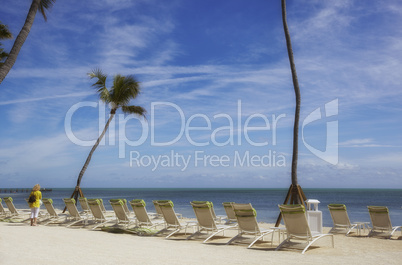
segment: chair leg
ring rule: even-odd
[[[203,241],[203,243],[207,243],[206,242],[217,234],[224,231],[225,230],[219,230],[211,234],[208,238]]]
[[[332,240],[332,247],[334,247],[334,238],[332,234],[324,234],[320,236],[311,241],[303,250],[301,254],[304,254],[309,247],[318,240],[326,236],[331,236]]]
[[[197,231],[191,234],[191,235],[186,238],[186,240],[188,240],[195,236],[195,235],[200,234],[201,234],[201,231]]]
[[[49,220],[45,223],[42,225],[47,225],[55,221],[57,221],[61,218],[55,217],[51,218],[49,218]]]
[[[396,230],[401,229],[401,236],[402,234],[402,226],[396,226],[392,228],[392,233],[391,231],[390,238],[391,238],[393,234]]]
[[[281,247],[290,241],[289,238],[287,238],[279,244],[275,250],[276,251],[277,251],[281,248],[283,248]]]
[[[247,248],[251,248],[259,239],[263,238],[264,235],[259,235],[261,236],[257,237],[256,238]]]
[[[71,226],[77,223],[85,221],[84,222],[86,225],[86,220],[82,219],[75,221],[66,226],[66,228]]]
[[[155,236],[168,230],[166,229],[168,228],[164,228],[158,231],[158,232],[153,235],[154,236]]]
[[[173,235],[181,230],[181,228],[179,228],[175,230],[166,237],[166,239],[167,239]]]
[[[240,233],[234,237],[227,242],[226,245],[229,245],[233,242],[238,238],[242,236],[242,233]]]
[[[350,232],[354,229],[357,229],[358,233],[360,231],[360,227],[358,227],[358,224],[352,224],[348,229],[347,227],[348,230],[346,234],[346,236],[348,236]]]

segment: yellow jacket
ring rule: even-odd
[[[42,199],[42,195],[40,191],[32,191],[30,195],[29,194],[29,198],[33,193],[35,195],[36,199],[37,200],[33,203],[29,203],[29,207],[32,208],[39,208],[40,206],[40,202],[38,201]]]

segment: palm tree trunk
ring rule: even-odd
[[[289,31],[287,23],[286,14],[286,0],[281,0],[282,8],[282,17],[285,36],[288,54],[291,70],[293,83],[296,99],[295,117],[294,121],[293,140],[293,150],[292,161],[291,178],[292,184],[291,184],[285,199],[284,204],[290,203],[291,204],[304,204],[306,197],[300,186],[298,184],[297,173],[298,151],[298,140],[299,124],[301,97],[300,92],[294,60]],[[282,216],[280,212],[275,225],[277,228],[281,221]]]
[[[282,17],[287,47],[292,76],[293,83],[296,99],[295,117],[294,121],[293,140],[293,150],[292,161],[291,178],[293,187],[298,185],[297,174],[298,150],[298,141],[299,125],[300,109],[301,99],[300,92],[297,75],[294,60],[292,47],[291,42],[286,16],[286,0],[282,0]]]
[[[39,5],[41,0],[33,0],[26,19],[24,25],[21,30],[17,37],[9,54],[5,62],[0,68],[0,85],[4,79],[13,66],[16,61],[19,52],[24,43],[27,38],[34,21]]]
[[[98,146],[100,142],[104,136],[109,126],[109,125],[115,114],[115,110],[112,109],[110,116],[105,126],[103,131],[92,148],[82,169],[80,172],[80,173],[77,180],[77,185],[79,188],[81,180],[91,160],[92,156],[94,152]]]
[[[80,186],[81,180],[91,160],[93,154],[100,142],[104,136],[109,126],[111,121],[115,115],[116,109],[112,109],[110,115],[110,116],[105,126],[103,131],[92,148],[89,154],[83,167],[80,172],[77,180],[77,184],[73,193],[71,197],[75,199],[77,203],[77,200],[78,196],[83,196]]]
[[[104,136],[110,124],[110,123],[114,117],[116,110],[117,109],[112,109],[110,115],[110,116],[101,134],[92,148],[89,154],[83,167],[80,172],[77,180],[77,184],[74,191],[71,196],[71,198],[74,198],[77,205],[78,200],[78,196],[83,197],[84,197],[82,191],[80,187],[81,180],[91,160],[93,154],[100,142]],[[63,211],[63,213],[66,211],[67,207],[65,207]]]

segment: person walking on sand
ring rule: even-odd
[[[33,187],[31,194],[30,192],[29,206],[31,210],[31,216],[30,218],[31,222],[31,226],[37,226],[37,220],[39,212],[40,204],[40,200],[42,199],[42,195],[40,191],[40,186],[41,185],[37,184]],[[31,200],[31,197],[34,197],[35,201]]]

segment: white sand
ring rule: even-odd
[[[66,228],[65,225],[53,225],[32,227],[27,223],[14,223],[0,222],[0,264],[73,264],[77,263],[84,264],[264,264],[396,264],[402,264],[402,238],[399,231],[391,240],[353,236],[335,235],[335,248],[331,248],[329,238],[320,240],[316,247],[312,247],[303,255],[297,250],[289,250],[273,251],[278,244],[277,234],[275,235],[274,244],[271,248],[271,235],[265,238],[266,242],[258,243],[251,249],[247,249],[246,244],[224,245],[230,238],[236,234],[236,230],[227,232],[224,237],[218,237],[203,245],[201,238],[189,240],[182,234],[167,240],[163,236],[155,237],[149,237],[126,234],[115,234],[104,232],[99,230],[91,231],[91,226]],[[262,227],[269,228],[273,224],[262,224]]]

